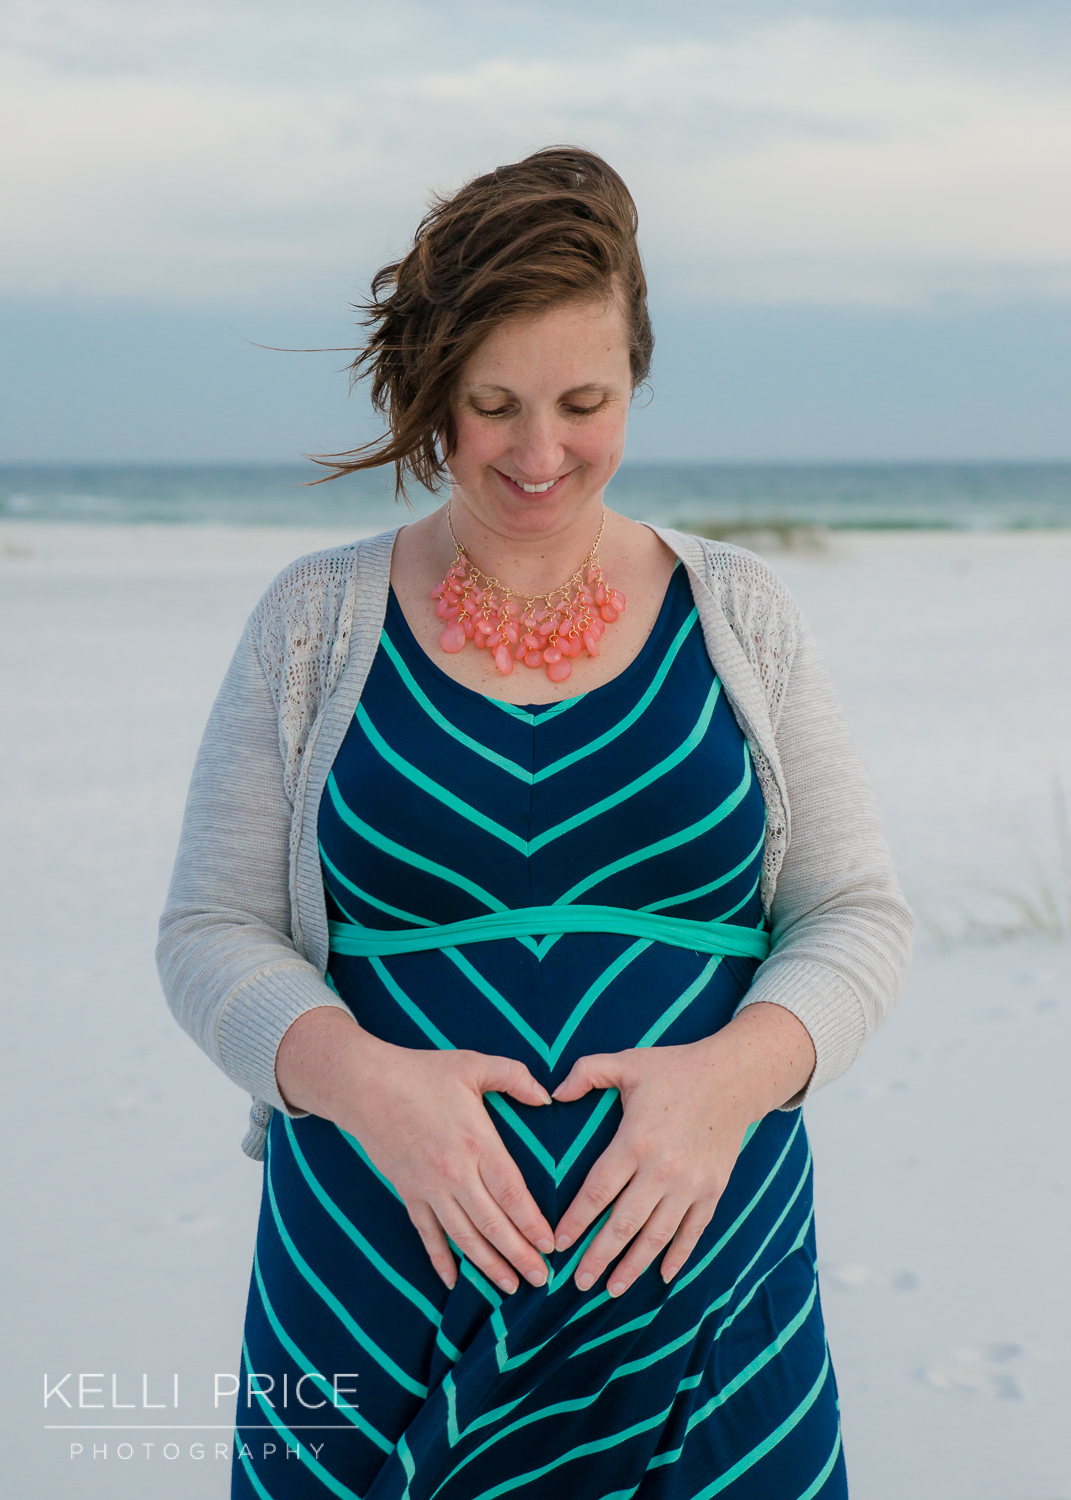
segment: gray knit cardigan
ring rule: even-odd
[[[272,1108],[289,1111],[276,1086],[275,1057],[285,1031],[304,1011],[323,1006],[347,1009],[324,981],[329,939],[316,831],[320,797],[376,652],[385,615],[394,531],[299,559],[279,574],[252,613],[211,713],[193,773],[157,954],[163,989],[178,1022],[219,1067],[254,1098],[244,1150],[259,1159]],[[880,831],[874,798],[849,726],[808,630],[786,588],[761,559],[738,548],[654,528],[687,567],[709,655],[749,745],[767,813],[761,892],[773,943],[743,1003],[773,1002],[796,1014],[813,1039],[818,1061],[808,1087],[789,1107],[846,1070],[903,993],[910,955],[911,919]]]

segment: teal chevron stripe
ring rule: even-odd
[[[514,1028],[544,1061],[550,1061],[547,1044],[495,987],[452,945],[442,950],[479,993],[487,999]]]
[[[538,714],[533,714],[517,706],[501,700],[488,698],[486,701],[509,716],[529,726],[552,719],[575,706],[585,698],[588,694],[580,694],[544,709]]]
[[[355,717],[369,742],[381,757],[397,772],[414,786],[461,817],[525,856],[529,854],[529,843],[513,832],[477,810],[407,761],[390,747],[373,724],[363,705],[359,702],[355,711]]]
[[[650,904],[640,909],[646,912],[658,912],[668,907],[683,904],[700,899],[727,884],[740,875],[759,855],[763,850],[765,842],[765,828],[755,848],[739,864],[716,880],[705,885],[669,899]]]
[[[563,1263],[556,1271],[552,1271],[547,1286],[548,1295],[558,1290],[570,1280],[590,1244],[607,1221],[612,1211],[612,1204],[599,1217],[574,1247],[567,1262]]]
[[[685,1430],[685,1442],[675,1449],[665,1451],[654,1456],[646,1467],[650,1470],[677,1462],[682,1455],[688,1435],[737,1393],[776,1356],[783,1350],[809,1317],[817,1296],[817,1283],[814,1283],[802,1306],[780,1333],[734,1377],[721,1387],[715,1396],[694,1411],[689,1418]]]
[[[456,1050],[455,1045],[425,1016],[423,1012],[394,979],[380,959],[374,957],[369,960],[371,966],[389,993],[399,1006],[415,1023],[434,1044],[440,1050]]]
[[[615,960],[607,966],[581,997],[560,1030],[547,1056],[547,1060],[551,1068],[556,1067],[568,1042],[596,1000],[615,979],[637,958],[651,946],[651,942],[642,940],[633,944]]]
[[[706,988],[722,961],[721,955],[715,955],[709,960],[695,980],[663,1013],[659,1018],[635,1044],[637,1049],[650,1048]]]
[[[273,1500],[273,1498],[260,1480],[252,1466],[251,1461],[242,1450],[245,1445],[241,1442],[236,1428],[235,1441],[236,1451],[245,1473],[251,1484],[259,1500]]]
[[[528,1126],[524,1124],[500,1093],[489,1091],[483,1095],[486,1104],[502,1117],[526,1147],[533,1157],[553,1179],[555,1174],[555,1163],[553,1157]]]
[[[426,1317],[438,1330],[441,1326],[442,1314],[428,1298],[414,1287],[392,1267],[338,1207],[314,1174],[301,1149],[290,1119],[284,1116],[284,1124],[291,1150],[298,1168],[314,1195],[328,1214],[383,1278]],[[446,1340],[446,1350],[455,1361],[462,1353]]]
[[[275,1224],[281,1241],[295,1267],[309,1286],[335,1314],[346,1329],[385,1372],[407,1391],[422,1398],[427,1397],[427,1387],[409,1376],[360,1326],[336,1296],[304,1259],[290,1235],[282,1218],[275,1195],[271,1167],[270,1137],[266,1163],[265,1182]]]
[[[828,1459],[820,1472],[799,1498],[799,1500],[814,1500],[827,1481],[835,1466],[840,1453],[842,1442],[842,1435],[839,1424],[833,1448]]]
[[[604,1091],[602,1097],[582,1129],[574,1138],[569,1149],[559,1162],[555,1172],[555,1184],[560,1186],[574,1165],[577,1159],[601,1124],[607,1113],[619,1096],[619,1089],[613,1088]]]
[[[706,817],[674,834],[603,867],[573,886],[559,898],[556,904],[565,905],[573,903],[578,897],[615,874],[661,854],[673,850],[711,830],[732,813],[746,795],[751,785],[751,763],[746,744],[743,753],[744,769],[742,779],[736,788]]]
[[[342,795],[332,772],[328,777],[327,790],[333,805],[341,820],[376,848],[406,864],[443,880],[452,887],[463,890],[472,895],[491,911],[507,911],[505,904],[483,888],[457,871],[427,859],[375,830],[352,812]]]
[[[355,884],[334,865],[324,849],[323,844],[318,844],[321,861],[335,880],[347,890],[372,907],[400,920],[422,927],[430,927],[434,925],[430,920],[393,906],[373,896]]]
[[[384,628],[381,637],[381,644],[405,687],[422,710],[440,730],[469,750],[500,769],[529,785],[533,782],[534,778],[531,771],[492,750],[456,727],[438,710],[419,686]]]
[[[721,1476],[691,1497],[691,1500],[711,1500],[774,1449],[803,1419],[816,1401],[828,1376],[829,1366],[829,1355],[827,1350],[818,1378],[812,1388],[789,1416],[760,1443]]]
[[[312,1455],[283,1422],[271,1404],[258,1392],[254,1390],[254,1394],[265,1417],[278,1434],[284,1438],[288,1445],[298,1451],[299,1458],[331,1493],[343,1500],[363,1500],[360,1496],[331,1474],[329,1470]],[[248,1374],[254,1374],[246,1342],[243,1338],[243,1356]]]
[[[697,611],[693,609],[675,637],[651,683],[636,705],[607,731],[582,747],[562,757],[537,772],[532,780],[538,783],[555,775],[608,745],[638,721],[657,695],[677,656],[683,643],[698,618]],[[540,720],[548,715],[539,715]]]
[[[650,1369],[657,1361],[693,1343],[703,1324],[715,1309],[712,1305],[694,1327],[653,1354],[614,1367],[596,1390],[582,1397],[544,1407],[505,1426],[468,1455],[452,1472],[451,1477],[456,1474],[468,1463],[499,1442],[534,1423],[562,1413],[580,1411],[594,1404],[613,1381]],[[686,1433],[743,1387],[783,1349],[809,1316],[817,1296],[817,1284],[815,1280],[801,1309],[779,1335],[690,1420]],[[648,1469],[676,1461],[684,1445],[672,1453],[659,1455],[648,1465]],[[653,1320],[650,1314],[639,1317],[620,1331],[639,1331]],[[703,1378],[703,1371],[679,1382],[678,1392],[698,1386]],[[751,1299],[776,1267],[771,1267],[749,1292],[747,1300]],[[465,1429],[465,1436],[477,1429],[475,1421]],[[510,1360],[510,1368],[520,1361]],[[715,1336],[720,1337],[725,1324]]]
[[[254,1254],[254,1274],[264,1312],[279,1342],[303,1372],[312,1378],[320,1391],[328,1399],[333,1401],[334,1393],[333,1384],[314,1368],[312,1362],[297,1345],[282,1325],[270,1301],[263,1278],[258,1256]],[[391,1453],[393,1445],[349,1403],[335,1408],[385,1453]]]
[[[368,1170],[391,1194],[399,1202],[403,1201],[395,1188],[379,1169],[375,1166],[358,1140],[348,1132],[337,1126],[335,1127],[347,1144],[361,1160]]]
[[[554,841],[624,803],[665,776],[685,760],[700,744],[707,730],[721,691],[720,679],[715,678],[696,723],[689,734],[673,752],[617,791],[591,804],[582,811],[545,831],[527,844],[527,852],[534,854]]]

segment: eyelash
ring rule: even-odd
[[[564,408],[570,415],[583,416],[591,415],[602,409],[604,402],[600,402],[595,405],[588,407],[582,407],[574,405],[568,405]],[[494,409],[482,409],[477,406],[473,408],[477,414],[494,419],[502,418],[510,413],[512,407],[506,406]]]

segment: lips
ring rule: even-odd
[[[496,470],[502,479],[517,492],[530,497],[541,497],[549,493],[568,475],[562,475],[549,480],[534,484],[514,479],[501,471]]]

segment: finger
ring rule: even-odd
[[[456,1263],[441,1225],[428,1203],[406,1205],[410,1218],[418,1232],[434,1269],[450,1290],[456,1285],[457,1277]]]
[[[501,1092],[509,1095],[519,1102],[533,1106],[547,1105],[552,1102],[550,1094],[519,1060],[504,1057],[474,1054],[480,1060],[476,1069],[477,1085],[481,1092]]]
[[[572,1245],[613,1202],[633,1178],[637,1165],[634,1155],[622,1149],[615,1138],[594,1164],[577,1193],[559,1222],[555,1232],[555,1248],[562,1251]]]
[[[564,1080],[554,1089],[551,1097],[559,1102],[570,1102],[581,1097],[593,1088],[619,1087],[620,1059],[619,1054],[596,1054],[579,1058],[574,1064]]]
[[[455,1190],[456,1201],[484,1241],[509,1263],[510,1276],[516,1270],[535,1286],[544,1286],[548,1277],[547,1266],[533,1245],[518,1229],[505,1211],[488,1190],[480,1178],[473,1184],[464,1184]]]
[[[609,1274],[607,1289],[612,1298],[622,1295],[668,1245],[675,1243],[681,1227],[696,1205],[688,1205],[686,1199],[674,1199],[664,1198],[657,1206],[622,1258]],[[686,1251],[681,1253],[678,1269],[705,1226],[704,1217],[700,1212],[695,1221],[697,1228]]]
[[[482,1156],[479,1163],[480,1176],[493,1200],[500,1206],[527,1242],[545,1255],[552,1253],[554,1248],[554,1238],[552,1229],[529,1190],[516,1164],[504,1146]],[[544,1265],[533,1255],[524,1265],[517,1264],[517,1268],[530,1279],[530,1274]]]
[[[579,1290],[586,1291],[595,1283],[609,1264],[620,1256],[645,1229],[662,1200],[661,1190],[656,1186],[645,1184],[636,1179],[617,1201],[608,1219],[587,1249],[576,1270],[575,1281]],[[666,1248],[685,1210],[683,1204],[677,1218],[665,1233],[657,1249]],[[652,1250],[649,1260],[657,1250]]]
[[[519,1283],[515,1270],[486,1238],[458,1200],[452,1198],[437,1202],[433,1202],[432,1206],[443,1228],[463,1255],[505,1294],[510,1295],[517,1290]]]
[[[712,1218],[716,1207],[716,1202],[712,1204],[693,1203],[684,1216],[662,1263],[661,1272],[664,1282],[669,1283],[683,1267]]]

